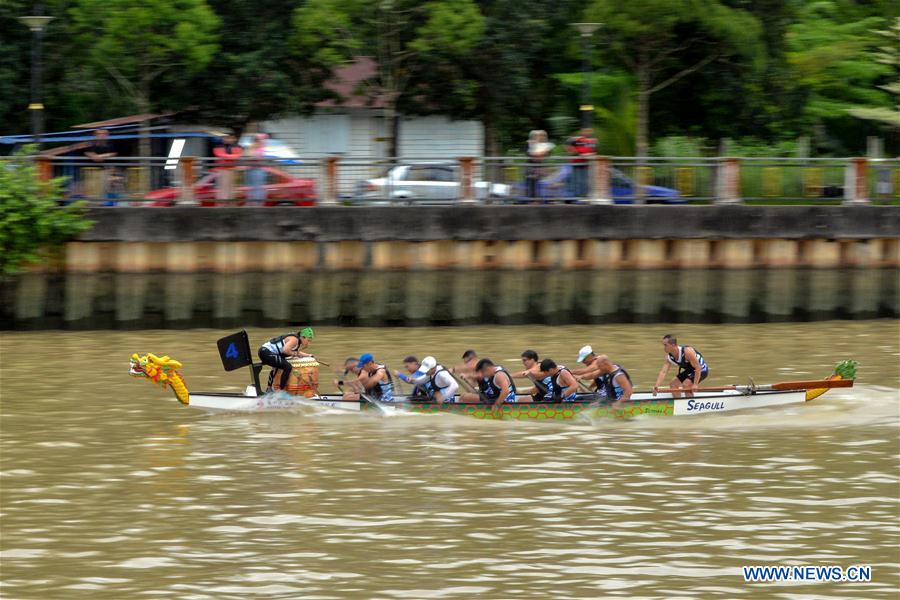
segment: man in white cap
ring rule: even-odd
[[[572,373],[577,376],[580,376],[595,370],[595,362],[598,358],[590,345],[585,345],[579,350],[577,362],[584,364],[585,368],[576,369],[572,369]]]
[[[420,388],[424,390],[428,398],[433,402],[454,402],[458,388],[458,384],[456,380],[447,369],[437,363],[436,359],[432,356],[426,356],[422,360],[418,370],[411,375],[410,381]]]
[[[578,358],[578,362],[582,363],[585,367],[577,369],[572,369],[571,373],[580,379],[589,380],[593,379],[598,373],[600,369],[600,364],[606,356],[596,354],[590,345],[585,345],[579,351]],[[592,390],[596,384],[599,389],[599,387],[595,382],[591,386]]]

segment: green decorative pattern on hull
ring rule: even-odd
[[[405,406],[412,412],[423,414],[451,413],[481,419],[504,420],[573,420],[582,415],[589,418],[632,418],[642,415],[673,416],[674,404],[671,399],[661,399],[626,403],[619,409],[614,409],[610,404],[598,405],[583,402],[561,403],[521,403],[513,404],[507,403],[495,410],[488,404],[466,404],[446,403],[442,404],[422,403],[412,403]]]

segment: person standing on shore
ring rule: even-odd
[[[266,170],[264,169],[265,163],[265,141],[268,136],[264,133],[256,133],[248,150],[250,162],[247,174],[247,183],[249,187],[248,200],[248,204],[253,205],[261,205],[266,199]]]
[[[243,152],[242,148],[236,143],[234,136],[227,135],[222,138],[222,143],[216,146],[213,150],[213,154],[218,159],[215,164],[215,170],[217,171],[216,182],[216,199],[219,201],[231,201],[235,200],[234,180],[237,160],[242,156]]]
[[[571,156],[572,170],[571,180],[572,186],[572,196],[576,198],[586,198],[588,194],[588,158],[596,155],[597,140],[592,137],[593,131],[589,126],[581,129],[579,135],[569,138],[566,143],[566,149]]]
[[[529,160],[526,166],[525,172],[526,176],[526,194],[529,199],[536,199],[539,195],[539,184],[543,170],[541,165],[554,147],[555,146],[547,141],[547,133],[543,130],[532,130],[529,134],[528,141],[526,145],[526,154]]]
[[[103,199],[108,199],[111,192],[111,184],[114,178],[113,168],[109,167],[106,162],[108,159],[116,157],[117,153],[109,141],[109,134],[107,130],[103,129],[99,129],[95,131],[94,138],[91,145],[84,150],[84,155],[99,167],[100,171],[100,194]]]

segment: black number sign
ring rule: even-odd
[[[241,331],[222,338],[217,341],[217,345],[220,357],[225,371],[232,371],[252,364],[252,356],[248,336],[245,330]]]

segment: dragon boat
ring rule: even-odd
[[[246,411],[295,408],[304,404],[354,412],[398,410],[423,414],[453,414],[485,419],[516,420],[571,420],[583,418],[632,418],[644,415],[661,416],[688,416],[805,403],[818,397],[833,388],[848,388],[854,385],[857,363],[851,359],[839,363],[832,374],[824,380],[794,381],[760,385],[754,384],[701,388],[691,397],[680,396],[676,390],[662,391],[655,395],[650,392],[635,392],[629,400],[617,403],[592,393],[579,393],[573,402],[535,402],[530,395],[518,395],[516,403],[506,402],[498,407],[486,402],[434,402],[417,397],[398,395],[390,402],[381,402],[366,398],[346,399],[340,394],[318,394],[318,364],[314,358],[292,359],[293,368],[287,389],[267,394],[262,393],[258,376],[263,366],[252,362],[248,337],[245,330],[218,340],[219,353],[226,371],[250,366],[252,383],[241,393],[215,392],[190,392],[180,372],[183,364],[167,356],[132,354],[129,375],[148,379],[164,387],[169,387],[181,404],[211,411]]]

